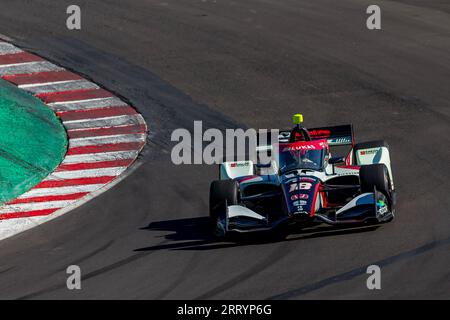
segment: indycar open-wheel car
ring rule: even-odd
[[[373,141],[355,144],[352,126],[348,125],[307,129],[301,126],[302,115],[294,115],[295,127],[291,130],[280,131],[277,145],[257,145],[257,153],[268,152],[276,152],[276,157],[268,163],[255,163],[249,160],[225,162],[220,164],[219,179],[210,184],[210,208],[211,228],[215,236],[220,238],[232,233],[244,233],[260,231],[268,231],[292,225],[309,226],[319,223],[334,225],[349,225],[378,224],[388,222],[394,218],[395,192],[388,144],[384,141]],[[330,149],[337,146],[348,146],[350,150],[345,156],[332,157]]]

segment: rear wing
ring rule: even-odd
[[[322,139],[326,139],[329,146],[341,146],[354,145],[354,139],[353,128],[351,124],[346,124],[348,125],[343,125],[326,127],[314,128],[308,129],[310,135],[313,140]],[[257,145],[256,152],[269,152],[273,149],[271,143],[271,138],[270,131],[267,131],[267,135],[265,139],[260,139],[260,134],[257,135]],[[283,143],[289,142],[291,130],[280,130],[278,137],[275,141]]]
[[[326,139],[330,147],[331,146],[337,146],[354,145],[354,141],[353,128],[351,124],[344,125],[316,128],[312,128],[308,129],[310,135],[313,140],[322,139]],[[291,130],[283,130],[279,132],[279,142],[288,142],[290,136]]]
[[[328,145],[333,146],[354,145],[354,139],[353,128],[351,124],[346,125],[342,125],[329,127],[325,127],[309,129],[308,130],[312,139],[327,139]]]
[[[312,140],[326,139],[330,147],[349,146],[354,146],[354,139],[353,128],[351,124],[344,125],[325,127],[307,129]],[[271,156],[274,149],[273,148],[272,144],[277,142],[284,143],[289,142],[291,130],[280,130],[277,137],[272,140],[271,132],[270,130],[266,132],[264,136],[257,135],[257,143],[256,152],[259,163],[261,154]]]

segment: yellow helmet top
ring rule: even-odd
[[[298,114],[294,114],[293,117],[293,123],[296,125],[301,124],[303,121],[303,115],[299,113]]]

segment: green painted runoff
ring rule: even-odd
[[[38,99],[0,78],[0,205],[13,199],[24,193],[36,185],[58,166],[66,153],[67,145],[67,136],[63,126],[54,113]]]

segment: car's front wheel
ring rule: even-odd
[[[213,233],[216,237],[223,237],[225,234],[224,226],[219,224],[220,221],[226,220],[226,214],[227,206],[234,205],[238,204],[239,194],[239,186],[237,182],[233,180],[216,180],[211,183],[210,188],[209,208],[211,223],[211,229]]]
[[[360,171],[360,176],[361,192],[373,192],[375,186],[378,191],[383,193],[386,197],[390,198],[391,194],[391,190],[389,174],[387,167],[383,164],[374,164],[368,165],[361,166]]]

